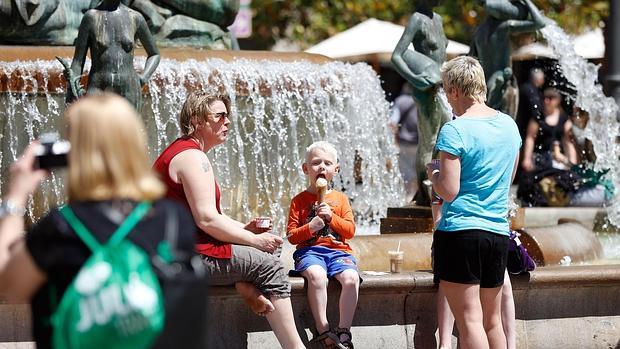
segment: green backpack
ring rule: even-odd
[[[106,244],[101,245],[79,220],[68,206],[61,208],[60,212],[82,241],[92,250],[92,254],[83,265],[76,276],[68,287],[51,319],[53,333],[52,338],[53,348],[60,349],[89,348],[140,349],[149,347],[161,332],[164,322],[164,311],[163,298],[159,282],[151,266],[149,257],[143,250],[125,238],[151,207],[151,202],[141,202],[112,235]]]

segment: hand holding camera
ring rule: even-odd
[[[49,169],[62,167],[66,167],[68,164],[68,154],[71,147],[69,142],[65,140],[60,140],[56,133],[45,133],[40,136],[38,146],[36,149],[36,160],[34,164],[35,168],[44,169]]]
[[[40,146],[39,142],[33,142],[26,148],[18,160],[11,165],[10,172],[10,176],[8,193],[3,200],[8,202],[9,201],[23,209],[24,208],[29,195],[33,193],[41,181],[46,177],[48,172],[42,169],[35,168],[36,154]]]

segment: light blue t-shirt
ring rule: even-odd
[[[521,139],[516,124],[510,116],[499,112],[496,116],[475,118],[458,118],[445,124],[440,131],[436,145],[436,149],[459,157],[461,164],[460,189],[455,199],[451,202],[444,201],[442,208],[442,216],[436,230],[449,231],[455,231],[469,229],[479,229],[509,236],[509,227],[507,218],[508,208],[509,191],[515,160],[521,145]]]

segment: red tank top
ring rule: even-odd
[[[159,175],[161,180],[165,183],[167,190],[166,197],[176,200],[182,203],[189,209],[189,204],[182,185],[173,181],[169,175],[169,166],[172,159],[178,154],[189,149],[201,149],[195,141],[188,137],[181,137],[176,140],[163,151],[154,163],[153,168]],[[231,244],[222,242],[214,238],[204,231],[197,235],[196,252],[215,258],[228,259],[232,257]],[[220,190],[217,181],[215,181],[216,209],[221,215],[220,200]]]

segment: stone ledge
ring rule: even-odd
[[[539,343],[592,343],[581,348],[598,348],[609,342],[620,343],[620,283],[620,265],[600,266],[541,267],[530,274],[512,277],[517,314],[518,348],[537,348]],[[360,291],[360,296],[352,331],[358,348],[434,348],[436,324],[436,287],[431,273],[426,271],[381,275],[365,275]],[[275,348],[277,344],[266,320],[252,314],[232,287],[212,287],[209,296],[211,322],[208,329],[213,339],[213,348]],[[27,305],[1,304],[0,309],[0,342],[22,342],[30,340],[28,329],[29,310]],[[291,298],[296,322],[300,334],[306,343],[311,337],[307,332],[313,325],[312,315],[308,307],[303,278],[296,277],[291,279],[293,293]],[[339,284],[332,281],[328,295],[328,317],[333,324],[338,317]],[[587,331],[564,332],[565,328],[578,328],[590,324]]]

